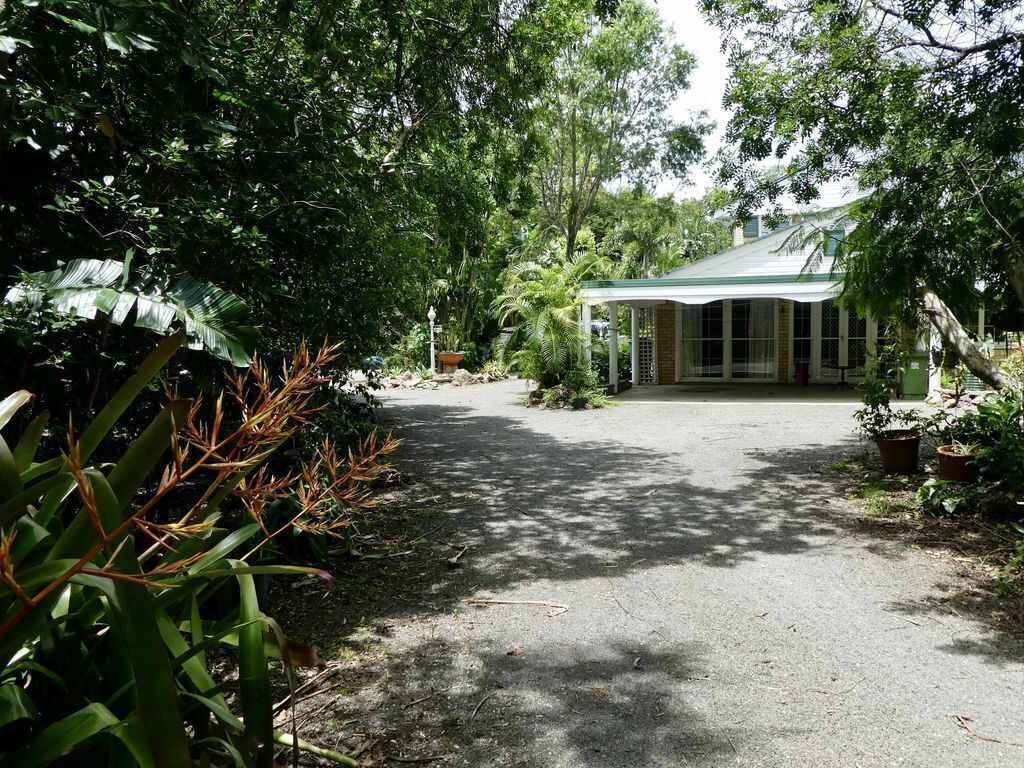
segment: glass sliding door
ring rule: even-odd
[[[813,304],[808,302],[793,302],[793,356],[792,360],[793,364],[802,363],[810,364],[811,360],[812,338],[812,312]]]
[[[820,367],[822,375],[828,377],[836,377],[839,373],[838,366],[841,365],[840,359],[841,333],[841,308],[832,300],[827,300],[821,303],[821,350]]]
[[[731,349],[730,353],[731,375],[732,379],[773,379],[777,376],[775,346],[775,301],[770,299],[731,300]]]
[[[682,356],[681,375],[683,379],[708,378],[722,378],[724,374],[724,306],[722,300],[702,305],[683,305],[682,310],[682,339],[681,348]]]
[[[876,324],[865,317],[860,317],[852,310],[841,308],[831,299],[820,304],[820,356],[818,364],[818,376],[823,379],[834,380],[841,378],[840,368],[846,368],[845,379],[863,377],[869,351],[875,342]]]
[[[847,357],[846,365],[851,367],[850,375],[861,376],[867,360],[868,322],[866,317],[860,317],[849,311],[848,318]]]

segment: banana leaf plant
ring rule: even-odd
[[[239,297],[210,283],[197,281],[188,274],[173,278],[148,266],[133,279],[130,272],[130,258],[123,261],[82,258],[72,260],[62,268],[46,272],[25,273],[20,282],[9,290],[4,298],[6,302],[38,307],[45,303],[60,312],[94,320],[101,313],[117,326],[131,321],[135,326],[166,334],[178,327],[184,327],[190,348],[201,349],[218,358],[239,366],[248,365],[259,335],[255,328],[248,325],[249,308]]]
[[[49,414],[36,415],[16,441],[0,441],[0,766],[36,767],[56,763],[117,766],[273,765],[275,750],[286,744],[353,767],[356,761],[307,743],[274,725],[268,659],[279,659],[290,681],[296,666],[318,663],[314,650],[291,641],[260,609],[253,577],[268,574],[328,574],[315,568],[250,563],[266,544],[290,526],[328,534],[346,524],[338,506],[354,514],[370,503],[365,486],[386,466],[377,458],[393,449],[395,440],[374,441],[371,456],[339,456],[327,445],[311,464],[284,478],[269,475],[264,463],[313,414],[309,398],[335,351],[327,346],[314,354],[302,347],[280,376],[274,376],[257,360],[246,371],[231,371],[226,392],[211,404],[169,397],[166,405],[115,462],[100,465],[91,460],[120,417],[186,339],[182,331],[164,339],[85,429],[69,431],[67,452],[49,459],[35,456]],[[283,525],[267,526],[261,513],[267,502],[289,494],[296,499],[294,516]],[[210,656],[225,645],[237,656],[237,678],[211,675]],[[0,401],[0,430],[33,398],[22,390]]]

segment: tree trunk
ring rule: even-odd
[[[567,228],[566,237],[566,247],[565,256],[567,264],[575,258],[575,248],[578,231],[572,224]]]
[[[1004,262],[1007,273],[1008,283],[1019,301],[1024,305],[1024,253],[1020,248],[1014,247],[1009,249],[1005,257]]]
[[[1002,370],[997,362],[986,357],[971,338],[960,322],[946,304],[932,291],[926,291],[923,296],[924,310],[930,321],[943,337],[956,351],[969,370],[981,380],[998,389],[1019,383]]]

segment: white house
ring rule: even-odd
[[[616,309],[624,303],[631,308],[632,384],[669,384],[691,382],[795,382],[808,375],[811,384],[858,380],[885,330],[874,318],[862,317],[834,303],[843,275],[833,272],[835,245],[845,234],[840,227],[840,208],[820,213],[807,214],[778,229],[768,231],[759,215],[734,232],[734,247],[652,279],[585,281],[581,286],[583,328],[589,328],[593,305],[608,304],[612,321],[609,342],[611,382],[618,382]],[[821,257],[813,268],[806,266],[816,244]]]

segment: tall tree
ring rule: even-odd
[[[667,173],[683,177],[691,163],[703,153],[703,138],[711,128],[703,116],[686,123],[671,120],[667,108],[688,85],[695,63],[693,55],[671,41],[656,9],[643,0],[625,0],[603,21],[596,11],[580,22],[579,33],[560,53],[554,77],[541,100],[541,128],[548,141],[536,174],[542,215],[546,223],[565,236],[566,261],[572,261],[578,235],[589,217],[601,188],[619,178],[642,184]]]
[[[301,338],[331,338],[344,344],[339,365],[349,365],[383,345],[421,298],[430,265],[445,248],[461,255],[463,243],[479,239],[468,220],[457,221],[438,189],[451,201],[478,195],[483,185],[498,188],[530,148],[536,100],[582,0],[373,0],[356,4],[329,0],[257,0],[247,3],[205,0],[151,4],[125,0],[14,0],[0,4],[0,239],[4,248],[3,280],[17,281],[16,269],[49,270],[76,257],[130,259],[131,279],[153,270],[170,281],[185,273],[237,293],[248,303],[263,334],[264,354],[290,349]],[[90,326],[77,326],[68,333],[92,335],[75,342],[63,339],[59,348],[75,350],[86,370],[105,371],[112,367],[94,356],[105,350]],[[107,342],[106,354],[123,354],[129,347],[123,334]],[[0,332],[1,356],[16,355]],[[487,165],[487,174],[466,174],[463,170]],[[26,382],[0,380],[15,389]]]
[[[736,151],[724,164],[724,176],[740,194],[741,207],[750,208],[787,190],[800,200],[812,200],[823,181],[854,176],[867,195],[850,210],[855,232],[838,253],[846,298],[879,316],[898,311],[908,318],[923,305],[932,324],[978,376],[997,387],[1009,383],[1007,375],[978,352],[958,318],[980,301],[1019,312],[1024,299],[1024,186],[1024,6],[1015,0],[935,0],[931,2],[863,0],[703,0],[704,11],[724,30],[733,71],[725,101],[735,112],[726,134]],[[757,164],[772,157],[786,160],[786,174],[768,179],[756,172]]]

